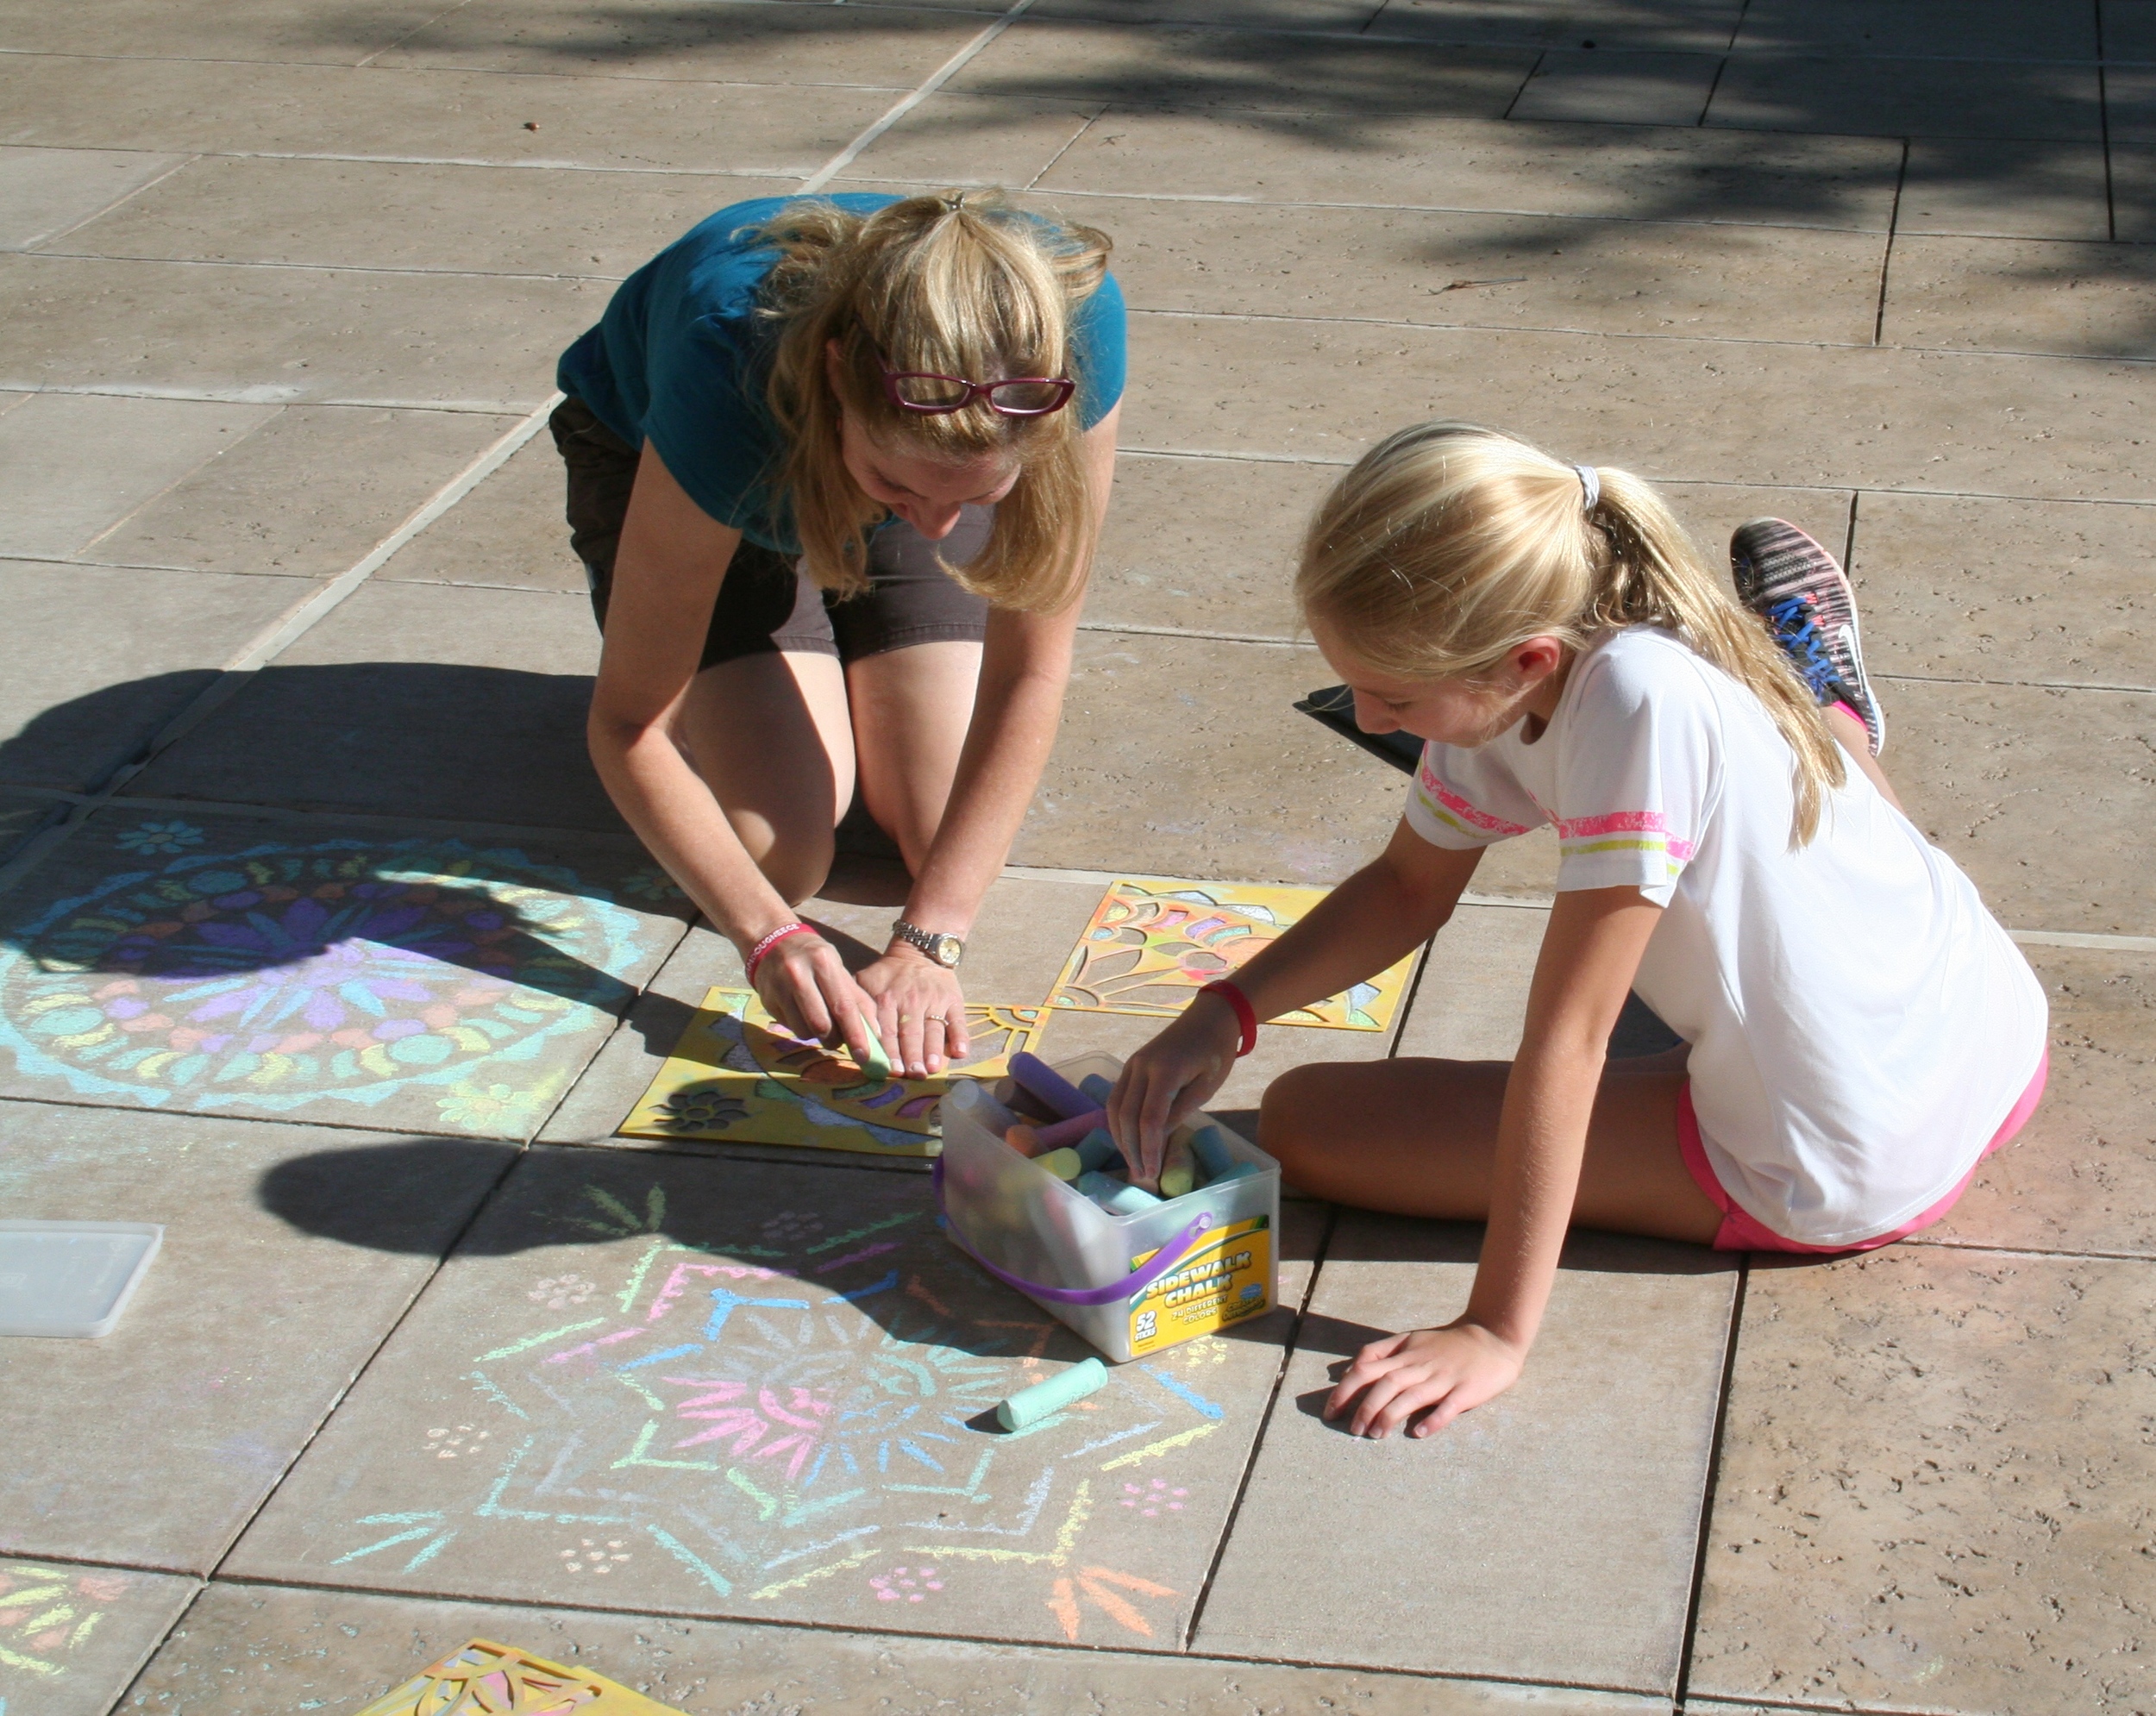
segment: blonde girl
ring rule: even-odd
[[[1833,1252],[1884,1244],[1943,1215],[1984,1155],[2024,1121],[2043,1085],[2046,1017],[2042,989],[1966,878],[1903,817],[1872,755],[1878,711],[1864,677],[1848,586],[1829,554],[1789,525],[1765,519],[1739,530],[1732,555],[1751,614],[1705,569],[1655,492],[1626,471],[1569,466],[1498,432],[1442,422],[1401,431],[1366,454],[1323,504],[1307,536],[1296,590],[1313,638],[1353,691],[1363,729],[1419,734],[1426,742],[1405,817],[1383,855],[1131,1059],[1110,1108],[1118,1135],[1144,1165],[1158,1161],[1165,1129],[1217,1089],[1255,1023],[1341,990],[1406,955],[1446,922],[1487,846],[1550,824],[1561,842],[1557,895],[1534,974],[1519,1057],[1509,1065],[1410,1059],[1299,1068],[1267,1090],[1260,1137],[1298,1186],[1344,1204],[1489,1225],[1465,1314],[1363,1347],[1326,1405],[1358,1434],[1430,1433],[1514,1382],[1538,1330],[1570,1223],[1738,1249]],[[1686,1043],[1652,1061],[1605,1062],[1611,1027],[1633,986]]]
[[[787,1025],[866,1050],[865,1019],[908,1073],[931,1073],[968,1054],[956,965],[981,897],[1001,867],[1056,734],[1088,559],[1107,501],[1124,369],[1123,307],[1101,234],[1021,213],[996,193],[768,198],[720,210],[629,278],[596,324],[562,355],[554,434],[568,468],[568,517],[605,641],[588,724],[591,754],[616,804],[650,849],[743,955],[760,997]],[[868,811],[897,842],[913,881],[883,956],[856,975],[793,910],[823,884],[856,786]]]

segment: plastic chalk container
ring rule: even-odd
[[[96,1337],[107,1334],[115,1325],[161,1243],[163,1226],[140,1223],[0,1220],[0,1336]]]
[[[1263,1314],[1276,1301],[1280,1174],[1277,1162],[1225,1126],[1219,1126],[1231,1157],[1255,1170],[1124,1217],[1113,1217],[1004,1141],[1012,1112],[988,1086],[958,1078],[942,1102],[943,1149],[936,1169],[937,1193],[951,1240],[996,1277],[1028,1296],[1116,1363],[1128,1361]],[[1073,1085],[1094,1073],[1113,1080],[1122,1066],[1113,1056],[1091,1052],[1056,1064]],[[1220,1123],[1201,1112],[1188,1123],[1194,1126]]]

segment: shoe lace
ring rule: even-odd
[[[1776,602],[1766,613],[1777,642],[1783,647],[1816,697],[1824,697],[1840,678],[1819,631],[1814,606],[1809,598],[1800,594]]]

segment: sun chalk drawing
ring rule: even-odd
[[[0,957],[0,1046],[12,1051],[18,1077],[58,1079],[79,1096],[199,1109],[235,1106],[280,1112],[326,1099],[368,1107],[412,1087],[432,1093],[444,1127],[493,1136],[517,1136],[536,1126],[566,1081],[557,1043],[603,1029],[634,994],[622,976],[655,949],[660,931],[574,871],[508,848],[478,848],[454,840],[261,842],[235,851],[205,849],[202,830],[169,820],[123,830],[115,842],[128,861],[11,927]]]
[[[1043,1008],[968,1003],[966,1011],[973,1057],[949,1074],[921,1080],[871,1078],[849,1056],[792,1034],[749,989],[711,988],[645,1094],[617,1130],[622,1136],[780,1144],[903,1156],[930,1156],[941,1149],[936,1109],[953,1075],[1001,1078],[1011,1054],[1037,1046],[1046,1018]]]
[[[1060,1326],[980,1277],[943,1239],[917,1187],[823,1214],[747,1206],[712,1236],[686,1235],[658,1182],[576,1187],[534,1218],[535,1231],[580,1239],[573,1279],[596,1286],[580,1318],[530,1298],[530,1274],[503,1261],[498,1293],[483,1312],[487,1337],[443,1355],[434,1379],[400,1385],[401,1406],[460,1426],[465,1457],[398,1462],[399,1500],[348,1520],[324,1559],[392,1587],[407,1573],[487,1594],[493,1570],[513,1565],[548,1598],[568,1601],[603,1577],[613,1602],[728,1614],[896,1618],[935,1596],[1031,1589],[1035,1636],[1131,1641],[1173,1635],[1181,1588],[1150,1563],[1164,1554],[1188,1564],[1193,1494],[1214,1456],[1202,1442],[1248,1410],[1123,1371],[1084,1405],[1012,1437],[989,1431],[993,1404],[1074,1355]],[[479,1422],[492,1439],[476,1444],[460,1421]]]
[[[107,1572],[94,1573],[26,1562],[0,1562],[0,1713],[4,1713],[10,1683],[25,1692],[62,1681],[69,1672],[72,1658],[91,1641],[116,1604],[122,1601],[138,1581],[132,1575]]]
[[[1196,988],[1230,976],[1325,898],[1324,889],[1288,886],[1244,886],[1126,876],[1112,881],[1050,993],[1055,1009],[1170,1016],[1181,1013]],[[1413,968],[1412,956],[1344,993],[1282,1016],[1275,1023],[1373,1031],[1388,1029],[1397,1011]]]

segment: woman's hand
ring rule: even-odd
[[[1240,1026],[1233,1008],[1219,995],[1197,995],[1178,1018],[1130,1057],[1106,1105],[1111,1132],[1125,1156],[1132,1182],[1156,1186],[1165,1158],[1168,1134],[1199,1109],[1225,1082],[1240,1044]]]
[[[877,1006],[847,970],[837,949],[820,936],[812,932],[788,936],[773,945],[756,968],[754,987],[768,1011],[798,1036],[819,1040],[828,1046],[843,1042],[858,1063],[866,1066],[869,1044],[863,1031],[863,1019],[874,1020]]]
[[[1463,1318],[1445,1327],[1392,1336],[1363,1348],[1327,1399],[1323,1416],[1335,1419],[1355,1405],[1349,1429],[1354,1434],[1380,1440],[1420,1413],[1427,1413],[1407,1432],[1417,1437],[1430,1436],[1463,1413],[1493,1399],[1516,1381],[1524,1366],[1525,1352],[1489,1329]]]
[[[924,956],[909,944],[900,943],[859,974],[859,985],[877,1007],[877,1028],[897,1069],[911,1079],[934,1075],[970,1057],[962,992],[955,972]]]

